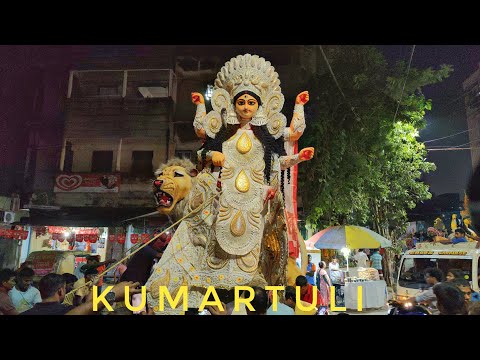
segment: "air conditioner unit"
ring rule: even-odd
[[[20,211],[6,211],[4,212],[3,221],[5,223],[11,224],[12,223],[20,222],[21,218],[24,217],[28,217],[29,215],[28,211],[18,210]]]

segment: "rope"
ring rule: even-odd
[[[187,214],[167,228],[155,236],[147,242],[144,243],[134,251],[120,260],[110,267],[106,269],[101,273],[96,276],[99,278],[118,265],[122,262],[130,257],[156,239],[188,217],[197,212],[201,210],[212,202],[215,198],[223,192],[218,192],[211,197],[205,202]],[[83,285],[69,292],[65,296],[64,304],[69,305],[73,305],[73,301],[74,295],[78,290],[84,287],[89,286],[93,283],[92,279]],[[125,253],[129,252],[127,250]]]

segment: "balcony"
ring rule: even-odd
[[[177,78],[172,69],[125,69],[123,70],[75,70],[70,72],[67,96],[67,108],[71,111],[77,111],[89,113],[113,113],[126,110],[130,113],[164,113],[168,111],[168,99],[175,105],[177,94]]]

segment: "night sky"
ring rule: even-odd
[[[412,67],[421,68],[432,67],[437,70],[441,64],[448,64],[453,66],[453,72],[447,79],[440,83],[425,87],[423,91],[426,98],[432,100],[432,111],[426,113],[427,127],[420,132],[420,141],[426,141],[450,135],[467,130],[467,126],[462,84],[478,68],[480,61],[480,45],[416,45],[412,61]],[[470,150],[462,151],[439,151],[429,152],[428,160],[437,164],[437,170],[426,175],[425,182],[431,186],[430,191],[437,194],[459,192],[462,198],[469,177],[472,172]],[[412,45],[383,45],[377,47],[382,51],[389,62],[394,62],[398,60],[404,60],[408,63],[412,49]],[[467,132],[443,140],[427,143],[427,147],[431,145],[461,145],[469,142],[468,133]]]

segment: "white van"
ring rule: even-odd
[[[399,300],[403,300],[416,295],[427,288],[428,286],[424,278],[424,270],[431,267],[437,268],[441,269],[445,277],[449,269],[458,269],[462,270],[464,276],[470,283],[473,290],[479,292],[478,261],[480,254],[480,249],[476,249],[476,242],[468,242],[466,243],[451,244],[429,243],[417,243],[416,248],[406,251],[401,260],[397,281],[396,295]]]

